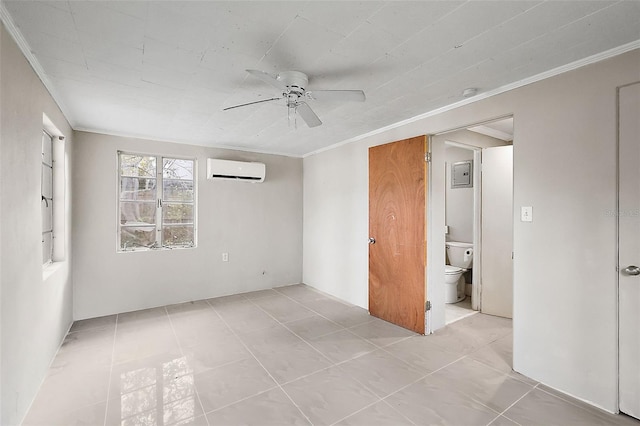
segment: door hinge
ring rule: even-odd
[[[425,304],[425,312],[430,311],[431,309],[431,303],[430,301],[426,301]]]
[[[431,154],[430,152],[426,152],[425,155],[425,162],[430,163],[431,163]]]

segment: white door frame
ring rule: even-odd
[[[482,284],[481,280],[482,264],[482,228],[481,224],[482,194],[481,168],[482,148],[475,146],[448,140],[444,142],[445,146],[450,146],[473,151],[474,155],[473,177],[473,265],[471,302],[473,310],[481,311],[481,288]],[[445,186],[447,184],[445,179]]]

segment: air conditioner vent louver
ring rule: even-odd
[[[266,167],[264,163],[252,162],[246,162],[226,160],[216,159],[207,159],[207,179],[244,181],[255,182],[264,182],[266,171]]]

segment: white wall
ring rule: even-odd
[[[71,176],[67,176],[63,202],[67,211],[67,220],[63,230],[55,236],[66,245],[65,256],[47,278],[43,278],[41,236],[40,178],[41,172],[41,146],[44,112],[66,137],[66,171],[71,172],[72,131],[64,117],[12,39],[2,26],[0,33],[0,112],[0,198],[3,202],[0,206],[0,291],[2,295],[0,308],[1,318],[1,412],[0,423],[4,425],[20,424],[44,377],[51,362],[72,321],[72,297],[70,235],[70,184]]]
[[[474,161],[474,151],[456,146],[445,145],[445,170],[446,174],[445,191],[445,207],[446,223],[449,227],[449,233],[446,237],[446,241],[473,242],[474,202],[474,188],[451,188],[451,165],[456,162],[469,160]],[[467,130],[460,130],[433,137],[432,144],[443,143],[443,141],[450,141],[481,148],[506,145],[508,142]],[[441,160],[437,156],[432,162]]]
[[[304,159],[304,282],[365,307],[367,298],[367,248],[366,241],[367,207],[367,147],[422,134],[437,134],[449,129],[514,114],[514,207],[517,212],[522,205],[534,206],[534,222],[522,223],[514,216],[514,366],[516,370],[543,383],[612,411],[617,410],[617,353],[616,230],[615,219],[603,213],[616,207],[616,86],[640,80],[640,52],[636,50],[622,55],[381,133]],[[434,218],[430,224],[437,229],[444,224],[444,214],[439,224]],[[348,237],[343,237],[334,229],[350,230]],[[340,272],[326,272],[335,267]]]
[[[445,223],[449,228],[449,232],[445,240],[473,243],[474,203],[474,188],[451,188],[451,168],[453,163],[470,160],[473,164],[474,151],[452,146],[445,146],[445,171],[446,175],[445,186]]]
[[[73,243],[76,254],[74,265],[74,318],[80,319],[285,285],[302,282],[302,159],[259,154],[81,132],[76,132],[75,156],[77,163],[74,179],[74,204]],[[116,252],[117,206],[117,150],[154,154],[196,157],[198,170],[197,190],[198,248],[122,253]],[[206,161],[207,157],[246,161],[266,162],[266,181],[259,183],[206,180]],[[222,252],[229,252],[229,262],[221,262]]]

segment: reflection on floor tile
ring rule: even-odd
[[[75,322],[61,347],[23,424],[28,425],[167,425],[332,425],[411,425],[415,424],[484,425],[575,424],[639,424],[627,417],[610,415],[545,387],[512,371],[512,321],[479,313],[460,320],[429,336],[420,336],[369,315],[366,311],[304,285],[296,285],[121,314]]]

